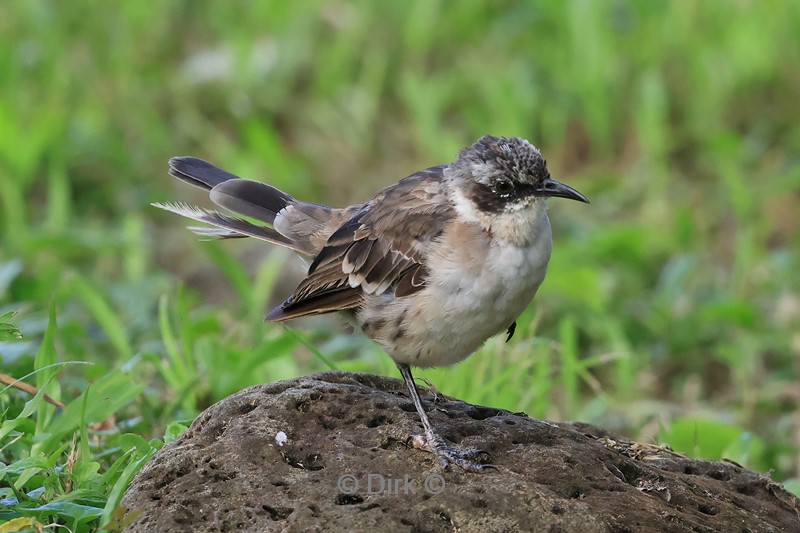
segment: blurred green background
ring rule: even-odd
[[[550,206],[555,243],[548,278],[507,346],[499,337],[460,366],[420,373],[449,396],[553,419],[592,422],[646,442],[666,442],[691,455],[735,460],[797,488],[800,435],[800,234],[800,2],[757,1],[386,2],[308,1],[304,2],[74,1],[5,0],[0,8],[0,314],[18,311],[1,319],[0,372],[26,381],[73,407],[71,422],[39,397],[36,411],[22,412],[31,395],[12,388],[1,389],[0,460],[8,464],[40,454],[52,461],[34,472],[29,465],[0,481],[28,491],[41,482],[52,497],[67,498],[62,465],[78,430],[82,460],[98,464],[99,475],[122,454],[135,455],[123,433],[159,439],[174,421],[189,422],[203,407],[248,385],[335,368],[397,375],[390,360],[366,339],[348,334],[335,319],[324,318],[284,327],[262,324],[263,312],[289,294],[302,273],[297,259],[256,242],[198,242],[179,219],[148,206],[153,201],[186,200],[208,206],[205,195],[166,176],[166,161],[173,155],[197,155],[245,177],[265,180],[303,199],[343,206],[421,168],[451,161],[458,150],[484,134],[525,137],[542,149],[553,175],[590,196],[591,206],[555,201]],[[89,385],[109,392],[113,402],[81,395]],[[114,483],[87,476],[101,496]]]

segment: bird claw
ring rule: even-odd
[[[482,472],[491,469],[498,470],[494,465],[477,462],[477,460],[488,457],[489,454],[483,450],[473,447],[462,449],[455,449],[448,446],[443,439],[435,435],[416,435],[409,437],[409,443],[413,448],[427,451],[434,454],[441,462],[444,469],[448,470],[450,465],[454,464],[467,471],[472,472]]]

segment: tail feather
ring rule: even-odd
[[[210,198],[215,204],[240,214],[245,215],[272,224],[277,213],[295,201],[292,197],[276,188],[261,182],[238,178],[223,182],[213,187],[210,193]]]
[[[209,225],[214,227],[189,227],[194,233],[207,238],[223,238],[253,237],[292,249],[309,262],[324,246],[331,232],[353,215],[350,211],[360,206],[354,206],[348,209],[333,209],[327,206],[298,201],[282,191],[264,183],[241,178],[198,158],[183,156],[171,158],[169,162],[169,175],[209,191],[210,198],[216,205],[233,212],[265,223],[270,226],[261,226],[240,218],[182,203],[157,203],[152,205]]]
[[[222,239],[245,238],[250,236],[230,230],[218,227],[202,226],[187,226],[188,229],[200,237],[205,237],[210,240],[213,239]]]
[[[194,232],[206,237],[214,237],[231,238],[240,236],[245,237],[252,237],[286,247],[306,256],[308,252],[300,248],[292,241],[271,228],[256,225],[242,219],[228,216],[224,214],[183,203],[153,203],[154,206],[197,221],[210,224],[216,228],[206,228],[188,227]]]
[[[209,190],[218,185],[226,181],[233,179],[239,179],[239,177],[221,169],[203,160],[194,157],[186,156],[173,157],[169,161],[169,169],[168,173],[172,176],[192,185]]]
[[[209,191],[211,200],[218,205],[234,212],[272,224],[277,213],[291,203],[296,202],[292,197],[276,188],[261,182],[241,178],[201,159],[187,156],[172,157],[169,162],[169,174],[181,180]]]

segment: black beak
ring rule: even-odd
[[[581,193],[565,184],[548,178],[544,183],[542,188],[537,190],[537,194],[542,196],[559,197],[570,199],[586,203],[590,203],[588,199]]]

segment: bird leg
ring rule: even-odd
[[[452,448],[439,436],[434,431],[432,425],[423,407],[419,393],[408,364],[396,363],[399,369],[408,389],[423,426],[424,435],[411,436],[410,441],[414,447],[431,452],[441,460],[443,466],[446,470],[452,462],[463,469],[472,472],[480,472],[493,467],[492,465],[480,464],[469,459],[483,453],[477,449],[456,450]]]

